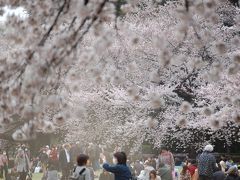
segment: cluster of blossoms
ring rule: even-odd
[[[122,118],[122,110],[111,108],[108,112],[98,116],[99,125],[102,124],[106,129],[95,137],[93,132],[89,135],[80,135],[92,141],[100,141],[109,144],[118,143],[127,146],[132,142],[133,151],[138,149],[142,142],[146,140],[153,142],[155,146],[159,146],[164,139],[176,138],[180,140],[180,146],[184,146],[191,141],[197,149],[209,140],[205,136],[200,140],[193,142],[193,129],[205,129],[211,139],[224,137],[226,139],[232,137],[239,141],[239,134],[228,133],[220,134],[214,133],[230,122],[234,122],[233,126],[238,127],[239,123],[238,118],[239,108],[236,104],[238,100],[239,64],[238,60],[239,54],[239,38],[237,34],[239,10],[225,2],[218,4],[213,1],[206,1],[205,3],[191,3],[187,12],[182,3],[170,3],[164,6],[155,6],[151,4],[126,15],[118,21],[113,30],[111,25],[105,27],[112,37],[111,46],[93,63],[96,67],[89,71],[83,71],[89,75],[88,83],[94,80],[90,86],[93,91],[95,86],[97,93],[105,93],[99,99],[92,103],[91,108],[98,101],[102,102],[100,107],[94,107],[98,113],[103,112],[105,108],[104,102],[110,107],[119,107],[124,108],[126,117]],[[231,28],[223,26],[225,18],[229,18],[229,12],[236,24]],[[79,133],[71,133],[72,121],[79,121],[75,119],[70,122],[69,132],[66,136],[68,140],[75,139]],[[235,104],[230,106],[224,101],[224,97],[235,98]],[[169,135],[169,127],[173,130],[179,127],[185,130]],[[94,40],[89,36],[85,43],[90,43]],[[82,125],[90,120],[80,118]],[[225,131],[232,132],[232,125],[225,129]],[[222,87],[228,87],[231,92]],[[82,132],[90,130],[83,128]],[[110,126],[104,123],[111,122]],[[86,79],[80,84],[85,84]],[[224,110],[225,106],[229,108]],[[233,88],[232,84],[236,83]]]
[[[239,116],[240,96],[239,98],[240,68],[240,40],[238,32],[240,25],[240,10],[227,2],[210,0],[198,1],[189,0],[169,2],[163,6],[148,0],[135,1],[131,0],[126,2],[122,7],[123,16],[116,16],[116,1],[101,0],[73,1],[68,0],[31,2],[9,0],[1,4],[16,6],[23,6],[29,13],[29,17],[25,20],[20,20],[15,17],[10,17],[5,26],[12,30],[4,34],[7,43],[12,46],[7,55],[1,57],[0,72],[1,112],[2,116],[0,133],[5,134],[17,128],[13,135],[14,140],[26,140],[35,136],[36,132],[41,131],[48,133],[58,128],[67,130],[66,140],[82,140],[103,143],[110,145],[114,143],[132,147],[132,152],[137,150],[143,141],[149,140],[156,146],[160,146],[169,130],[179,128],[187,130],[171,135],[191,142],[191,129],[198,128],[209,129],[209,135],[231,122],[236,126],[240,124]],[[18,116],[15,120],[11,116]],[[181,132],[185,136],[178,136]],[[230,127],[225,131],[231,131]]]

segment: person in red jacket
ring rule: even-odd
[[[191,162],[188,163],[188,170],[190,173],[192,178],[194,174],[196,169],[197,169],[196,160],[193,159],[189,161]]]
[[[56,169],[60,168],[58,166],[58,151],[56,147],[54,146],[52,146],[49,156],[49,159],[52,164],[56,167],[58,168]]]
[[[58,161],[58,152],[56,147],[54,145],[51,149],[49,156],[50,160],[54,162],[57,161]]]

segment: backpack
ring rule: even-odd
[[[70,177],[71,180],[85,180],[85,175],[83,175],[83,174],[86,169],[87,168],[83,168],[79,173],[79,176],[77,177]],[[74,171],[75,173],[75,168]]]

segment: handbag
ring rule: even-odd
[[[79,173],[79,175],[80,176],[76,177],[71,176],[70,179],[71,180],[85,180],[85,175],[82,175],[86,169],[87,168],[83,168]],[[72,172],[75,172],[75,168],[74,171]]]

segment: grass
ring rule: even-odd
[[[34,173],[32,179],[33,180],[41,180],[41,179],[43,175],[43,173]],[[96,173],[94,174],[98,176],[97,178],[94,179],[97,180],[98,180],[98,178],[99,176],[101,171],[96,171],[98,172],[94,172]]]
[[[43,175],[42,173],[34,173],[32,179],[33,180],[41,180],[41,179]]]

